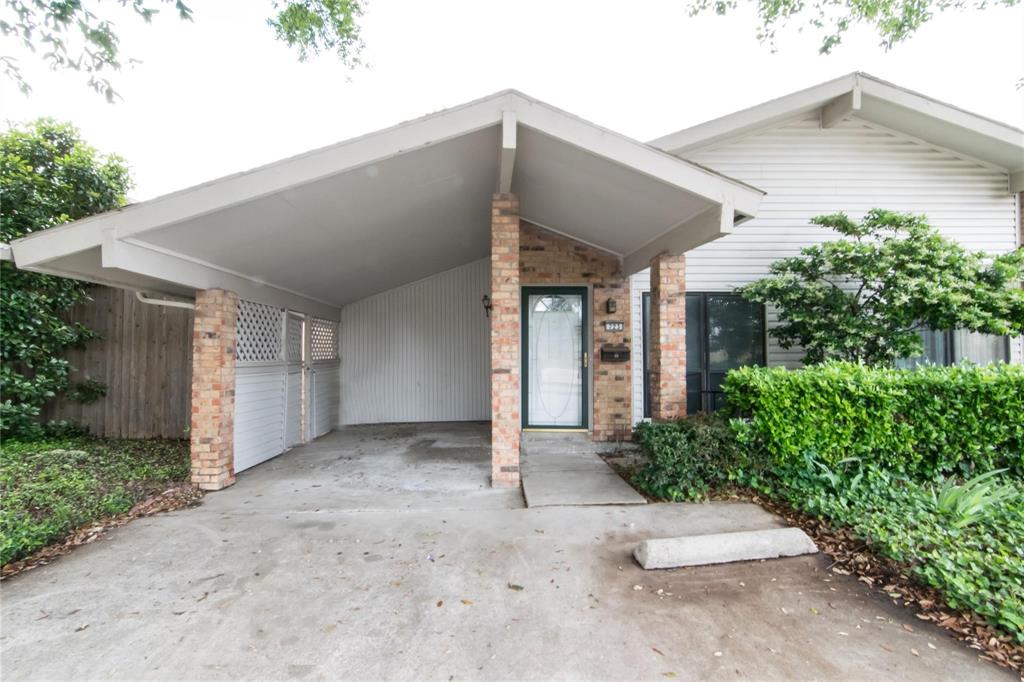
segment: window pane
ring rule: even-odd
[[[685,323],[686,365],[689,370],[698,371],[703,368],[703,358],[701,313],[700,306],[701,298],[700,294],[686,294]]]
[[[1005,337],[984,334],[962,330],[953,331],[955,355],[954,360],[958,362],[964,360],[979,364],[987,364],[1007,360],[1007,345]]]
[[[687,384],[686,388],[687,398],[687,414],[694,414],[702,410],[701,400],[702,390],[702,374],[699,372],[687,372],[686,378]]]
[[[734,295],[707,295],[707,310],[708,320],[707,339],[709,358],[709,369],[722,371],[749,365],[764,365],[764,349],[761,306]]]

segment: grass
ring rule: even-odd
[[[0,445],[0,565],[23,558],[49,544],[63,538],[77,527],[104,517],[127,512],[138,502],[174,483],[187,481],[190,469],[188,442],[173,440],[128,440],[75,437],[26,442],[10,440]]]

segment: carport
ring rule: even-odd
[[[518,486],[519,432],[534,425],[522,407],[536,397],[573,401],[575,419],[552,427],[588,431],[595,438],[614,438],[629,407],[628,333],[618,321],[629,318],[628,275],[652,267],[652,390],[655,417],[668,418],[685,410],[684,282],[684,252],[721,236],[757,212],[760,191],[587,122],[515,91],[504,92],[348,141],[26,237],[11,245],[17,267],[136,290],[153,299],[195,302],[192,403],[193,481],[210,490],[231,484],[235,474],[345,423],[491,420],[492,483]],[[534,341],[532,312],[545,306],[537,330],[553,319],[569,322],[565,344],[548,335],[542,370],[531,372],[525,346]]]

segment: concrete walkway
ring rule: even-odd
[[[523,432],[521,452],[521,473],[524,496],[528,507],[645,504],[646,500],[631,487],[598,456],[595,444],[583,433]]]
[[[524,508],[520,492],[489,488],[486,426],[470,424],[345,429],[241,474],[233,488],[207,496],[200,507],[135,521],[64,558],[0,584],[0,677],[5,681],[74,679],[449,680],[800,679],[1013,680],[1009,672],[979,660],[973,651],[850,576],[834,575],[823,556],[648,572],[636,565],[629,553],[643,538],[780,527],[780,520],[755,505],[726,503]]]

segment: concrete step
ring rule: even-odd
[[[800,528],[778,528],[774,529],[709,534],[646,540],[634,550],[634,556],[643,569],[658,569],[715,564],[786,557],[817,553],[818,549],[814,543]]]

